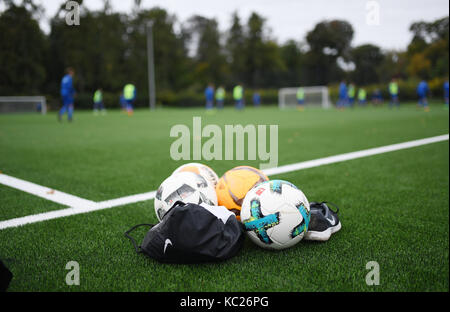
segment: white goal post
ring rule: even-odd
[[[320,106],[324,108],[328,108],[331,107],[331,100],[330,102],[328,87],[324,86],[306,86],[302,87],[304,92],[304,105],[311,106]],[[280,109],[289,108],[293,108],[297,107],[297,92],[300,87],[290,87],[288,88],[283,88],[279,89],[278,96],[278,104]]]
[[[0,113],[30,112],[38,112],[42,114],[46,114],[47,108],[46,100],[45,96],[0,96]]]

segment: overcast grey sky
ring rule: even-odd
[[[408,28],[412,22],[420,20],[430,21],[448,15],[449,9],[449,0],[379,0],[375,1],[363,0],[228,0],[142,0],[142,8],[149,8],[158,6],[166,9],[177,16],[180,22],[184,22],[191,16],[195,14],[218,19],[220,31],[224,31],[229,28],[232,12],[236,10],[245,22],[253,10],[265,17],[268,25],[272,30],[272,37],[281,43],[289,39],[304,40],[306,33],[313,28],[316,23],[325,19],[344,19],[351,23],[355,31],[352,45],[358,45],[366,43],[373,43],[387,49],[404,49],[412,38]],[[373,10],[367,8],[368,2],[375,2],[379,4],[379,25],[368,25],[366,18]],[[113,10],[129,13],[134,4],[134,0],[111,0]],[[44,0],[43,2],[47,16],[53,16],[61,3],[66,2],[59,0]],[[100,9],[103,5],[103,0],[85,0],[83,5],[91,9]],[[48,32],[48,25],[42,25],[44,29]]]

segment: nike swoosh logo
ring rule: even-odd
[[[170,244],[171,245],[173,245],[170,239],[166,239],[165,241],[164,250],[164,254],[165,254],[167,246]]]
[[[326,218],[331,224],[333,227],[335,224],[335,220],[333,216],[332,215],[330,220],[330,218]]]

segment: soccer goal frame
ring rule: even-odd
[[[308,100],[313,94],[320,97],[320,106],[323,108],[331,108],[331,102],[329,96],[329,92],[328,87],[324,86],[306,86],[302,87],[304,91],[305,95],[305,105],[313,105]],[[279,89],[278,94],[278,105],[280,109],[284,109],[293,107],[297,107],[296,96],[297,91],[301,87],[288,87]],[[296,99],[287,104],[287,97]]]
[[[40,113],[45,115],[47,112],[47,104],[45,96],[0,96],[0,113],[28,112],[32,111],[36,112],[36,104],[41,104],[41,108]],[[32,109],[27,109],[23,104],[27,105],[31,104],[35,104]],[[22,105],[21,109],[16,109]]]

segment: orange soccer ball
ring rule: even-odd
[[[216,187],[216,192],[219,206],[224,206],[231,211],[234,212],[238,220],[240,220],[241,206],[244,198],[248,191],[261,182],[269,180],[267,176],[261,171],[255,168],[248,166],[238,166],[226,172],[219,180]]]

